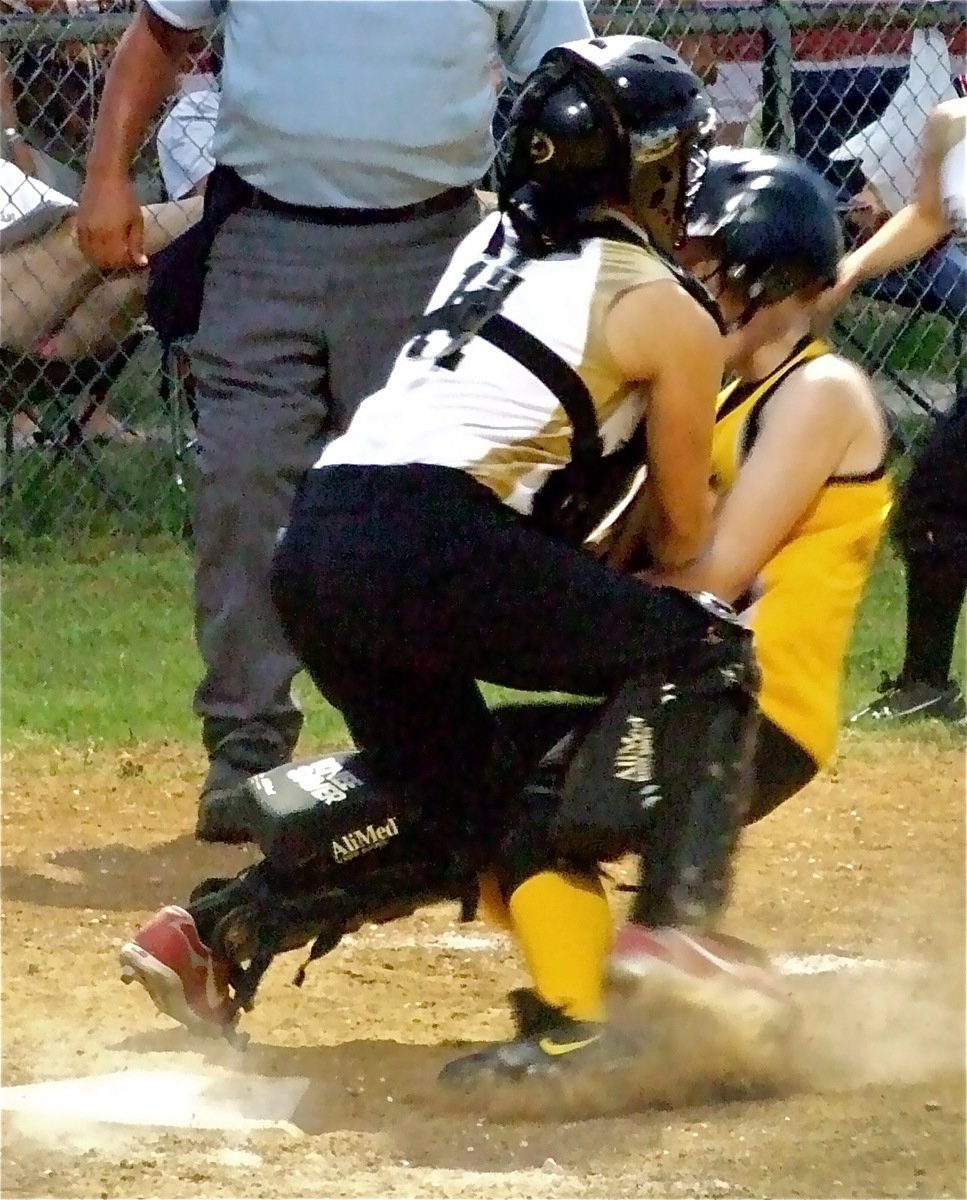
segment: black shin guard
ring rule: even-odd
[[[553,837],[561,851],[586,860],[608,861],[631,851],[640,855],[645,885],[636,900],[634,919],[649,924],[705,924],[715,917],[729,895],[731,860],[745,816],[757,714],[758,675],[749,632],[730,620],[719,620],[711,629],[712,637],[695,646],[690,662],[662,683],[650,672],[628,681],[604,708],[569,758]]]
[[[689,697],[675,717],[678,735],[667,745],[673,761],[664,764],[662,798],[652,809],[652,819],[638,848],[641,877],[630,915],[633,921],[650,926],[708,925],[723,909],[731,889],[733,859],[748,802],[750,763],[759,711],[741,695]]]

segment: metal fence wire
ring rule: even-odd
[[[137,5],[98,0],[0,2],[3,84],[0,357],[4,547],[9,554],[42,538],[73,541],[91,534],[181,532],[189,513],[184,479],[191,462],[192,410],[185,357],[166,363],[143,313],[144,275],[101,277],[85,263],[71,237],[70,206],[79,193],[95,115],[109,57]],[[962,88],[967,39],[963,4],[920,0],[686,0],[649,2],[590,0],[589,13],[598,33],[649,33],[676,45],[705,78],[721,116],[720,141],[794,150],[821,169],[838,189],[848,241],[858,241],[911,198],[924,122],[935,105]],[[963,333],[964,245],[950,242],[917,264],[867,287],[845,310],[833,333],[840,346],[875,374],[884,400],[904,419],[944,408],[965,385]],[[210,167],[210,141],[217,109],[217,47],[200,43],[136,165],[137,190],[148,212],[148,249],[159,249],[198,213],[192,191]]]

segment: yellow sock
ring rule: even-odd
[[[575,1020],[600,1021],[604,1019],[604,976],[607,957],[612,943],[613,929],[609,905],[599,877],[574,873],[544,871],[525,880],[510,896],[508,904],[514,933],[521,947],[538,996]]]

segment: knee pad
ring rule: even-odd
[[[420,820],[412,801],[387,789],[377,780],[366,752],[344,752],[291,762],[251,777],[244,788],[246,825],[268,861],[294,868],[313,860],[336,868],[373,852],[395,852],[399,839]]]
[[[756,724],[759,676],[750,635],[725,606],[714,604],[706,633],[677,670],[658,680],[651,669],[635,674],[610,698],[572,752],[563,777],[560,804],[553,822],[552,839],[559,852],[588,861],[609,861],[630,852],[640,854],[656,907],[661,899],[663,923],[700,923],[720,908],[729,890],[729,866],[745,813]]]

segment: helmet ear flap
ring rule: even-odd
[[[547,102],[570,72],[563,62],[553,62],[543,67],[539,75],[528,83],[515,102],[510,114],[506,137],[507,151],[498,157],[498,200],[500,209],[504,209],[506,200],[519,188],[532,180],[533,140],[540,130],[541,120]]]
[[[548,235],[550,223],[547,214],[547,199],[544,188],[533,180],[525,183],[510,195],[501,198],[500,207],[509,219],[517,237],[521,253],[530,258],[540,258],[552,248]]]
[[[511,113],[506,150],[498,166],[497,192],[499,209],[509,213],[518,192],[527,195],[522,204],[539,220],[542,215],[560,222],[589,205],[608,199],[620,200],[627,181],[629,158],[628,137],[611,97],[607,80],[580,60],[565,57],[542,65],[540,74],[522,92]]]

